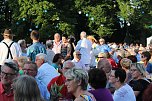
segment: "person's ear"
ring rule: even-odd
[[[79,81],[77,81],[77,85],[80,86],[82,82],[81,80]]]
[[[117,77],[116,80],[116,82],[119,82],[119,77]]]

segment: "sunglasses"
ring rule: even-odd
[[[82,55],[80,54],[75,54],[80,56]]]
[[[145,56],[141,56],[141,58],[145,58]]]
[[[99,58],[105,58],[103,57],[96,57]]]

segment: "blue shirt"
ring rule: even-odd
[[[47,86],[48,84],[54,77],[59,76],[59,74],[57,70],[49,64],[48,63],[44,63],[38,68],[38,72],[35,78],[36,78],[40,80]]]
[[[150,63],[148,63],[146,69],[146,70],[148,73],[152,73],[152,64]]]
[[[44,99],[46,100],[44,101],[49,101],[50,97],[50,94],[48,90],[47,91],[47,86],[41,81],[36,78],[35,79],[38,85],[41,95],[43,98]]]
[[[102,44],[104,45],[98,46],[98,47],[100,51],[101,52],[105,53],[106,52],[110,52],[111,51],[110,47],[106,44]]]
[[[31,61],[35,62],[36,55],[40,53],[42,53],[46,54],[46,48],[41,44],[39,43],[41,42],[37,42],[33,43],[30,47],[28,47],[27,51],[27,55],[31,60]]]

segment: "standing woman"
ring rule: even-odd
[[[73,94],[75,96],[75,100],[73,101],[96,101],[96,100],[92,94],[87,91],[88,79],[89,79],[88,74],[87,72],[82,69],[73,68],[69,70],[65,73],[66,80],[65,84],[67,87],[68,92]]]
[[[68,41],[68,36],[64,34],[63,36],[62,34],[62,39],[61,50],[61,54],[63,57],[65,61],[71,59],[71,45]]]
[[[43,101],[40,94],[40,91],[36,82],[34,78],[30,76],[26,75],[23,75],[19,77],[15,82],[13,86],[14,86],[14,101]]]

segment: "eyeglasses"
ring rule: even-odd
[[[31,72],[35,71],[36,70],[30,69],[23,69],[21,70]]]
[[[81,54],[77,54],[75,55],[81,56]]]
[[[1,74],[2,78],[5,74],[6,77],[12,77],[12,76],[17,74],[13,73],[15,74],[11,73],[7,73],[3,71],[1,71]]]

